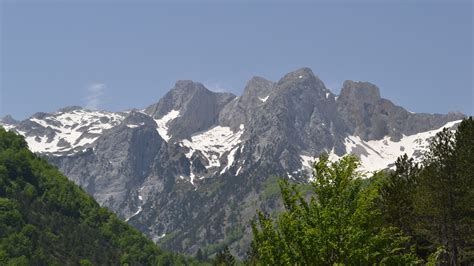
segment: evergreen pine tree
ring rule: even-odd
[[[216,256],[215,260],[214,265],[223,266],[231,266],[235,265],[235,259],[232,254],[231,254],[229,249],[228,246],[225,246],[224,249],[217,253]]]
[[[417,184],[416,179],[421,167],[405,154],[399,157],[395,163],[396,169],[388,174],[384,183],[381,188],[381,199],[383,215],[386,222],[403,230],[406,234],[413,235],[413,228],[415,220],[413,208],[413,197]]]
[[[472,118],[465,120],[460,124],[456,133],[448,129],[439,132],[431,142],[429,150],[424,161],[424,168],[420,175],[418,188],[416,192],[416,200],[415,211],[418,218],[417,230],[422,233],[432,242],[433,250],[441,247],[446,251],[441,259],[452,265],[458,265],[462,263],[473,263],[473,241],[474,213],[472,201],[474,202],[473,192],[474,173],[473,169],[474,159],[473,153],[474,149],[474,124]]]
[[[199,248],[196,254],[196,259],[199,261],[204,261],[205,259],[202,251],[201,248]]]

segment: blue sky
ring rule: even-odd
[[[382,96],[411,111],[434,113],[458,111],[474,115],[473,76],[473,6],[471,1],[448,1],[409,3],[405,1],[393,1],[380,5],[372,1],[354,3],[302,2],[256,3],[242,2],[222,3],[210,2],[197,4],[189,2],[171,3],[147,1],[123,1],[119,3],[110,1],[1,1],[1,53],[0,116],[11,114],[18,119],[23,119],[38,111],[50,112],[69,105],[78,105],[114,111],[144,107],[155,102],[171,88],[177,79],[190,79],[202,82],[212,90],[227,91],[239,95],[250,78],[256,75],[277,81],[285,73],[307,65],[337,94],[344,79],[368,81],[380,87]]]

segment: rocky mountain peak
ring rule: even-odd
[[[80,110],[84,109],[80,106],[66,106],[68,107],[64,107],[58,110],[58,112],[71,112],[76,110]]]
[[[121,125],[125,125],[131,128],[133,128],[146,125],[146,126],[150,126],[154,128],[156,127],[156,123],[149,116],[143,113],[136,110],[132,110],[124,119]]]
[[[173,92],[177,94],[193,94],[199,92],[203,93],[207,93],[211,92],[201,83],[192,81],[193,80],[178,80],[175,84],[175,85],[172,89]]]
[[[248,81],[241,97],[236,98],[226,105],[220,113],[219,116],[219,123],[226,126],[230,126],[233,130],[237,130],[241,124],[248,124],[249,120],[255,112],[256,112],[265,104],[266,104],[274,87],[274,83],[261,77],[255,76]]]
[[[18,123],[20,121],[15,120],[11,115],[7,115],[1,118],[0,119],[0,123],[8,125],[13,125]]]
[[[268,98],[269,95],[272,90],[274,83],[261,77],[253,77],[247,84],[242,95],[239,99],[239,101],[243,102],[254,101],[261,102],[265,102]]]
[[[278,82],[275,87],[275,93],[281,96],[286,98],[295,96],[299,98],[304,97],[309,97],[313,99],[321,99],[326,98],[326,94],[331,92],[327,90],[323,82],[316,76],[314,74],[311,69],[307,68],[301,68],[297,70],[289,73],[284,76]]]
[[[145,109],[145,112],[155,118],[160,118],[173,110],[179,110],[188,109],[191,104],[201,104],[209,100],[216,101],[218,105],[222,105],[222,103],[227,103],[236,96],[230,93],[213,92],[209,90],[201,83],[188,80],[180,80],[176,82],[174,87],[157,103],[152,105]]]
[[[248,81],[244,90],[243,96],[247,95],[250,96],[254,96],[259,97],[268,95],[274,85],[274,83],[262,77],[254,76]]]
[[[314,83],[314,82],[318,83],[322,83],[322,82],[318,77],[314,75],[313,71],[309,68],[305,67],[298,69],[289,73],[285,75],[278,81],[278,85],[281,86],[288,83],[292,83],[296,82],[300,83],[301,82],[305,82]]]
[[[343,83],[343,87],[340,94],[339,99],[342,100],[358,101],[375,103],[381,99],[380,91],[377,86],[368,82],[363,82],[347,80]]]
[[[213,92],[209,90],[201,83],[188,80],[181,80],[176,82],[175,86],[157,103],[152,105],[145,109],[145,112],[157,120],[166,120],[165,124],[168,129],[170,136],[181,139],[190,137],[194,133],[204,130],[215,124],[219,113],[225,105],[235,98],[235,95],[229,93]]]

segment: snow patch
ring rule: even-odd
[[[198,150],[202,152],[209,162],[209,165],[205,168],[220,167],[220,163],[219,160],[223,154],[234,149],[241,141],[240,138],[244,130],[244,125],[240,125],[239,130],[240,131],[234,132],[228,127],[217,126],[212,128],[207,131],[197,134],[191,137],[191,141],[186,139],[182,141],[183,145],[191,150],[185,155],[190,158],[194,152]]]
[[[143,203],[143,198],[141,194],[142,190],[143,192],[144,186],[142,186],[138,191],[138,197],[139,201],[138,210],[131,216],[124,221],[127,221],[127,223],[130,219],[142,212],[143,208],[142,209]]]
[[[136,125],[138,124],[127,124],[127,127],[132,128],[136,128],[144,125],[144,123],[139,123],[141,124]]]
[[[369,172],[385,169],[392,165],[398,157],[406,153],[409,157],[413,157],[417,162],[421,161],[422,157],[416,157],[417,154],[421,154],[427,151],[429,146],[429,140],[444,128],[450,128],[462,121],[461,119],[456,121],[452,121],[437,129],[407,136],[405,135],[398,141],[392,141],[389,136],[379,140],[373,140],[365,141],[357,136],[350,136],[346,137],[345,142],[346,154],[355,154],[360,160],[361,164],[360,171]],[[312,163],[317,160],[317,157],[308,156],[304,154],[300,156],[304,171],[312,168]],[[334,148],[328,153],[330,161],[335,161],[340,159],[341,157],[334,153]]]
[[[9,131],[15,127],[16,126],[12,125],[4,124],[0,123],[0,127],[1,126],[7,131]]]
[[[157,130],[160,136],[167,142],[168,142],[171,137],[172,136],[168,134],[168,128],[167,124],[180,116],[180,110],[171,110],[171,111],[159,119],[155,119],[155,121],[157,125]]]
[[[137,215],[143,211],[141,210],[143,210],[141,205],[139,205],[139,209],[131,216],[125,220],[127,222],[132,218],[136,216]]]
[[[101,111],[92,111],[80,109],[67,112],[60,112],[49,115],[43,119],[31,118],[29,120],[44,128],[48,128],[54,131],[54,135],[49,137],[45,136],[28,136],[28,132],[18,131],[17,132],[25,137],[29,147],[33,152],[44,153],[60,153],[67,152],[92,143],[98,138],[103,131],[111,128],[121,123],[124,117],[119,114]],[[105,120],[107,122],[100,122]]]
[[[239,147],[234,147],[229,153],[227,157],[227,165],[221,170],[220,174],[222,174],[226,172],[233,164],[235,159],[235,154],[238,148]]]
[[[311,169],[315,161],[315,158],[310,156],[304,155],[300,155],[302,165],[304,168],[308,168]]]
[[[157,237],[157,240],[159,240],[165,237],[166,235],[166,233],[161,234],[163,235]]]
[[[259,100],[263,102],[266,102],[268,100],[269,96],[269,95],[263,98],[259,97]]]
[[[243,166],[241,165],[236,172],[236,176],[237,174],[238,176],[241,171]]]
[[[433,137],[445,127],[449,128],[461,122],[460,120],[447,123],[443,127],[433,130],[407,136],[405,135],[398,141],[391,141],[389,136],[379,140],[362,141],[359,136],[350,136],[345,139],[346,148],[346,152],[356,154],[361,159],[362,169],[369,172],[383,169],[394,163],[398,157],[406,153],[409,157],[413,157],[417,161],[421,161],[422,158],[414,157],[415,153],[423,153],[427,151],[429,146],[429,140]]]
[[[193,168],[191,164],[190,177],[190,182],[193,186],[194,184],[194,180],[196,177],[192,170],[192,169]]]

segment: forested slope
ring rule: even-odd
[[[120,265],[145,265],[194,264],[192,260],[183,256],[161,251],[151,240],[149,240],[138,231],[120,220],[108,209],[100,207],[94,199],[64,176],[54,167],[41,158],[29,151],[26,143],[23,137],[7,131],[0,127],[0,265]]]

